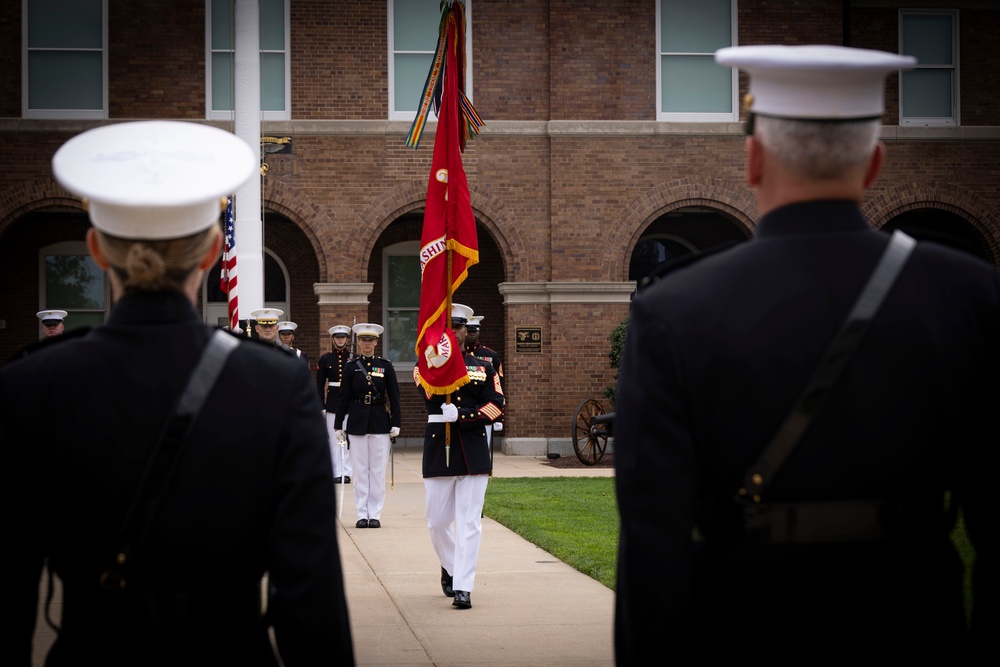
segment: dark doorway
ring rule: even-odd
[[[648,226],[636,244],[630,260],[628,279],[639,282],[654,271],[663,263],[689,254],[703,251],[722,244],[747,240],[752,235],[734,219],[721,211],[705,206],[690,206],[671,211],[661,216]]]
[[[905,212],[895,217],[879,229],[887,233],[900,229],[916,239],[933,241],[968,252],[991,263],[996,263],[981,234],[962,216],[940,209],[924,208]]]

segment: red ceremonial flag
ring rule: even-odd
[[[459,53],[462,43],[459,33],[462,22],[460,13],[450,10],[442,22],[442,30],[447,32],[443,72],[443,87],[425,209],[420,251],[421,275],[421,291],[416,350],[419,382],[429,394],[447,394],[470,381],[460,347],[450,326],[451,295],[467,277],[469,267],[479,262],[476,224],[471,205],[468,183],[461,158],[462,135],[463,127],[460,123]]]
[[[230,331],[237,332],[239,328],[238,303],[237,258],[235,244],[235,224],[233,204],[233,197],[229,197],[226,210],[225,221],[225,249],[222,257],[220,277],[220,288],[222,292],[228,295],[228,315]]]

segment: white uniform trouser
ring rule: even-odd
[[[474,586],[475,573],[482,533],[481,518],[489,476],[485,474],[425,478],[426,517],[432,544],[443,568],[453,576],[453,589],[471,592]]]
[[[353,490],[358,519],[379,519],[385,501],[386,487],[386,471],[391,443],[389,435],[385,434],[347,435],[350,441],[354,470],[352,477]]]
[[[338,445],[334,426],[336,415],[327,411],[326,417],[326,421],[333,463],[334,477],[352,476],[352,468],[350,454],[350,450],[345,445],[343,448]],[[346,416],[342,427],[346,429],[347,420]]]

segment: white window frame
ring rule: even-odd
[[[949,69],[952,73],[952,117],[904,117],[904,73],[900,72],[898,85],[899,97],[899,126],[923,126],[954,127],[960,125],[960,84],[959,9],[900,9],[898,17],[899,49],[901,54],[905,53],[904,48],[904,36],[903,24],[905,16],[921,15],[940,16],[950,16],[952,20],[952,65],[922,65],[918,62],[914,69]]]
[[[39,249],[38,262],[38,310],[58,308],[68,312],[67,321],[75,313],[102,313],[102,322],[106,321],[111,308],[111,296],[110,279],[107,271],[104,272],[103,287],[103,297],[104,307],[100,309],[73,308],[66,304],[49,303],[46,291],[47,279],[47,270],[46,257],[61,255],[90,257],[85,241],[62,241],[45,246]]]
[[[395,111],[395,56],[397,52],[394,47],[395,41],[394,21],[395,5],[396,0],[387,0],[388,87],[388,121],[414,121],[417,111]],[[466,51],[465,94],[471,103],[473,99],[472,31],[472,0],[465,0],[465,12],[466,26],[465,41]],[[432,107],[428,114],[428,121],[435,121],[437,117]],[[434,55],[432,49],[428,54]],[[415,53],[401,51],[398,53]]]
[[[37,109],[29,108],[30,85],[29,74],[29,51],[52,51],[58,49],[48,48],[30,49],[28,42],[29,29],[28,22],[28,10],[29,0],[22,0],[22,117],[28,119],[106,119],[108,115],[109,98],[108,93],[108,0],[102,0],[102,109]],[[92,51],[93,49],[72,48],[65,51]]]
[[[666,55],[708,55],[704,53],[694,53],[668,52],[663,50],[661,23],[663,19],[662,0],[656,0],[656,21],[655,25],[656,41],[656,109],[657,121],[664,122],[739,122],[738,85],[739,81],[738,68],[731,68],[731,111],[723,113],[693,113],[663,112],[663,89],[662,58]],[[730,0],[731,28],[730,44],[734,46],[738,44],[738,0]]]
[[[212,56],[214,52],[227,52],[234,53],[235,47],[235,33],[233,37],[233,50],[213,50],[212,45],[212,6],[213,0],[205,0],[206,15],[205,22],[205,106],[206,120],[234,120],[235,110],[214,110],[212,95]],[[284,10],[284,41],[285,47],[284,51],[266,50],[260,49],[260,54],[271,53],[284,53],[284,82],[285,111],[276,111],[272,110],[260,111],[260,121],[274,121],[291,120],[291,70],[290,63],[291,59],[290,38],[290,0],[283,0]],[[233,4],[234,18],[235,22],[235,0],[230,0]],[[235,90],[233,96],[235,104]]]
[[[382,306],[381,321],[385,326],[382,353],[387,359],[391,343],[389,321],[389,311],[411,311],[419,315],[419,301],[416,307],[398,308],[389,308],[389,258],[396,256],[411,256],[416,258],[419,254],[420,248],[420,241],[405,241],[386,246],[382,252]],[[392,360],[394,368],[398,371],[411,371],[416,361],[402,361]],[[413,330],[411,339],[406,343],[413,347],[416,342],[416,330]],[[418,287],[420,279],[418,275]]]

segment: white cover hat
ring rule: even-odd
[[[467,327],[470,328],[474,328],[479,329],[481,322],[484,318],[484,316],[475,315],[468,320]]]
[[[53,170],[56,180],[70,192],[85,199],[92,225],[101,231],[119,238],[156,240],[184,237],[204,230],[216,223],[225,205],[223,200],[259,170],[259,157],[244,140],[225,130],[190,122],[170,121],[139,121],[102,126],[79,134],[60,147],[53,157]]]
[[[752,113],[779,118],[813,120],[857,120],[879,118],[884,112],[884,87],[886,76],[893,71],[911,69],[916,63],[916,58],[880,51],[828,45],[782,46],[761,46],[726,47],[715,52],[716,63],[740,68],[750,75],[747,110]]]
[[[36,313],[38,319],[42,321],[51,320],[63,320],[68,314],[68,312],[63,310],[43,310]]]
[[[463,324],[467,324],[474,316],[474,311],[469,307],[463,304],[452,302],[451,319],[455,321],[461,320]]]
[[[284,313],[281,309],[267,308],[251,311],[250,317],[259,324],[276,324]]]
[[[328,332],[331,336],[338,335],[348,335],[352,332],[349,326],[343,325],[337,325],[330,328]]]
[[[277,327],[279,332],[290,331],[295,331],[298,325],[296,323],[288,321],[281,321],[277,323]]]
[[[378,324],[368,323],[358,323],[353,326],[352,329],[357,336],[380,336],[384,332],[384,328]]]

